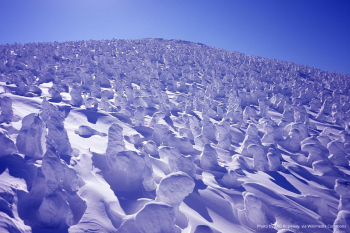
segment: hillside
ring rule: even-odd
[[[261,232],[349,232],[350,226],[350,75],[326,72],[312,67],[233,52],[185,41],[157,39],[109,40],[0,45],[0,232],[121,232],[144,233]]]

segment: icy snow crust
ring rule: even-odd
[[[55,43],[0,45],[0,232],[95,232],[168,233],[239,232],[350,232],[350,172],[349,168],[350,150],[350,76],[322,71],[317,69],[285,62],[240,54],[185,41],[154,39],[114,40]]]

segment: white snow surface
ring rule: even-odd
[[[187,41],[155,39],[135,40],[112,40],[30,44],[0,45],[0,232],[96,232],[167,233],[238,232],[350,232],[350,166],[350,75],[325,72],[315,68],[223,50]]]

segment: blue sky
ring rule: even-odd
[[[126,39],[149,38],[179,39],[197,42],[216,47],[248,54],[294,62],[316,67],[329,71],[335,71],[350,74],[350,0],[194,0],[23,0],[0,0],[0,44],[13,43],[41,42],[98,39]]]

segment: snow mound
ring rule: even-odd
[[[193,179],[186,174],[182,172],[176,172],[168,175],[161,180],[159,185],[156,191],[157,196],[156,199],[157,202],[163,202],[175,208],[179,208],[178,207],[186,196],[190,194],[193,190],[195,185]]]
[[[159,154],[160,158],[166,162],[169,166],[171,172],[176,172],[181,171],[192,177],[194,177],[195,171],[195,167],[193,159],[194,158],[190,155],[186,156],[180,153],[179,149],[172,147],[167,147],[161,146],[159,149]]]
[[[13,115],[12,104],[12,99],[6,96],[4,97],[0,97],[1,114],[0,115],[0,123],[5,122],[11,122],[12,120]]]
[[[7,156],[17,152],[17,149],[13,141],[8,136],[6,131],[2,129],[0,129],[0,157]]]
[[[175,225],[175,214],[172,207],[163,203],[147,203],[140,211],[131,218],[126,220],[120,227],[117,232],[124,233],[134,232],[135,233],[156,233],[160,232],[179,233],[180,231]]]
[[[94,135],[98,135],[103,137],[106,136],[107,136],[107,134],[99,132],[100,131],[95,130],[90,127],[85,125],[81,125],[76,131],[75,129],[75,133],[79,135],[80,136],[85,138],[90,137]]]
[[[134,151],[122,151],[116,154],[112,154],[109,158],[109,163],[108,180],[114,190],[125,191],[130,191],[137,190],[143,187],[144,189],[149,190],[155,190],[155,185],[152,178],[152,168],[147,160],[148,156],[144,154],[140,154]]]
[[[33,113],[24,117],[22,121],[22,126],[16,140],[16,144],[18,151],[26,156],[30,157],[34,159],[41,159],[44,155],[46,149],[45,145],[46,129],[46,125],[41,119],[38,114]]]

